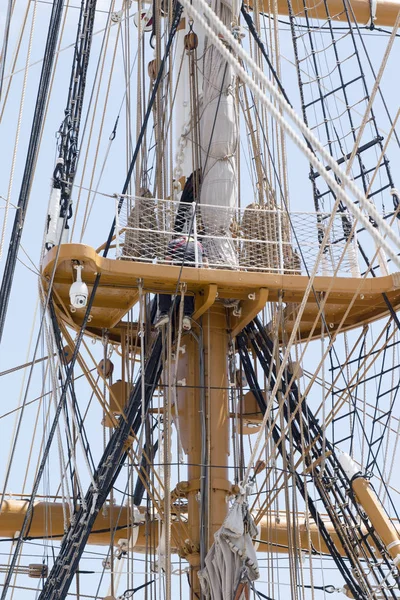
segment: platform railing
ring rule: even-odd
[[[329,215],[324,213],[288,212],[277,209],[273,210],[253,205],[237,208],[194,203],[190,204],[169,200],[139,197],[129,197],[122,210],[116,217],[116,258],[159,264],[182,264],[182,258],[187,266],[232,269],[242,271],[257,271],[280,274],[308,274],[314,267]],[[358,273],[357,257],[354,240],[345,249],[346,241],[343,231],[342,217],[339,212],[334,218],[316,274],[329,276],[334,273],[339,265],[338,274],[349,277]],[[195,257],[190,258],[189,254],[174,256],[171,250],[177,238],[182,238],[181,247],[186,247],[188,240],[194,243]]]

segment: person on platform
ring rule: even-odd
[[[169,243],[166,258],[167,263],[176,265],[193,267],[200,266],[207,263],[203,247],[201,243],[197,240],[197,258],[196,255],[196,243],[193,237],[189,234],[184,234],[183,230],[191,229],[191,221],[190,217],[194,200],[198,197],[198,192],[201,181],[201,171],[197,170],[188,177],[183,190],[176,217],[174,228],[175,235]],[[169,294],[159,294],[158,299],[158,305],[159,315],[155,327],[159,327],[168,323],[170,318],[170,311],[172,303],[172,296]],[[194,311],[194,297],[190,295],[185,295],[184,300],[184,313],[182,327],[185,331],[191,330],[191,317]]]
[[[189,236],[182,235],[170,241],[166,258],[167,262],[175,265],[196,267],[196,243],[194,239]],[[170,319],[170,311],[172,303],[172,296],[169,294],[159,294],[158,299],[158,305],[159,315],[155,327],[157,328],[168,323]],[[190,295],[185,295],[184,300],[184,308],[182,324],[183,330],[190,331],[191,327],[191,317],[194,311],[194,297]],[[200,266],[206,262],[202,245],[197,240],[197,264]]]

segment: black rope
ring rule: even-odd
[[[332,27],[332,30],[337,31],[348,31],[351,29],[358,32],[361,38],[361,30],[369,30],[369,26],[352,26],[348,25],[346,26],[336,26]],[[325,33],[329,33],[329,27],[325,26],[311,25],[313,24],[308,25],[300,23],[296,23],[297,28],[311,29],[320,32]],[[267,18],[272,20],[276,20],[278,23],[286,25],[290,28],[290,22],[280,18],[275,19],[273,15],[265,13],[260,12],[259,14]],[[364,33],[364,35],[375,35],[375,32],[379,32],[384,33],[388,35],[392,35],[392,32],[379,27],[374,26],[374,34],[368,33]],[[395,34],[396,37],[400,37],[400,34]],[[291,31],[289,29],[282,31]]]
[[[31,188],[33,180],[34,170],[40,146],[39,142],[41,133],[50,83],[51,74],[58,40],[64,2],[63,0],[54,0],[50,19],[44,56],[34,112],[24,171],[18,200],[17,207],[0,290],[0,342],[1,344],[14,275],[20,243],[25,222]]]
[[[126,590],[122,593],[121,599],[126,599],[131,597],[138,591],[150,585],[156,581],[153,579],[135,588],[131,588]]]
[[[245,8],[244,4],[242,3],[241,12],[248,26],[249,30],[257,44],[263,56],[266,61],[271,72],[282,94],[289,105],[293,108],[279,77],[269,58],[268,54],[262,41],[259,36],[252,19],[249,13]]]
[[[342,559],[317,509],[314,501],[307,492],[303,478],[296,473],[294,473],[295,482],[301,494],[308,504],[310,512],[320,531],[322,537],[332,557],[345,580],[349,585],[354,597],[360,600],[363,598],[362,591],[353,576],[351,570]],[[256,399],[262,413],[265,414],[266,406],[264,396],[260,388],[256,374],[250,358],[248,348],[250,345],[255,349],[258,358],[260,358],[259,347],[254,345],[255,339],[253,333],[246,327],[245,331],[239,334],[236,339],[238,344],[239,355],[248,381],[253,383],[254,387],[257,388]],[[285,452],[283,446],[286,436],[281,437],[281,433],[276,423],[273,427],[270,419],[266,425],[271,431],[272,437],[281,455]],[[284,406],[285,415],[286,419],[291,418],[288,414],[288,408]],[[269,369],[265,370],[265,363],[262,368],[268,377]],[[305,431],[307,435],[308,426]]]
[[[134,152],[131,161],[118,205],[118,215],[122,208],[124,200],[123,196],[127,193],[132,175],[144,136],[146,132],[148,123],[156,97],[159,86],[164,72],[165,66],[181,17],[183,7],[176,1],[169,35],[165,49],[164,55],[161,61],[157,77],[154,83],[152,92],[139,134]],[[102,256],[106,257],[110,248],[115,230],[116,224],[116,218],[114,218]]]
[[[78,143],[85,89],[87,72],[89,62],[97,0],[86,0],[85,5],[82,1],[78,24],[68,93],[64,117],[59,130],[59,158],[53,176],[53,187],[61,190],[60,209],[59,217],[64,219],[63,228],[68,229],[68,221],[72,216],[71,192],[76,172],[78,156]],[[46,244],[47,251],[51,248],[51,244]]]

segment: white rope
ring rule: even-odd
[[[173,383],[172,388],[173,398],[174,419],[177,436],[177,441],[179,462],[184,463],[183,453],[183,449],[181,441],[181,437],[178,405],[177,382],[177,377],[179,362],[181,351],[182,325],[183,321],[184,305],[185,292],[184,285],[181,285],[181,297],[178,316],[178,334],[175,353],[175,363],[173,371]]]
[[[10,448],[6,465],[4,481],[0,499],[0,513],[2,507],[11,470],[13,464],[20,433],[20,429],[22,424],[26,402],[26,394],[25,383],[27,374],[27,370],[24,368],[20,389],[17,407],[19,413],[16,412],[10,444]],[[28,361],[30,354],[32,345],[36,319],[39,306],[39,296],[36,302],[28,344],[26,359]],[[33,363],[29,368],[33,369]],[[28,377],[28,386],[30,381]],[[3,449],[3,455],[6,453]]]
[[[57,380],[57,369],[61,368],[59,360],[52,357],[48,362],[50,369],[50,375],[53,387],[53,395],[56,410],[60,399],[60,387]],[[71,405],[71,401],[69,393],[66,394],[67,401],[70,406],[76,428],[76,437],[79,441],[82,449],[83,457],[86,463],[91,481],[93,486],[95,486],[92,472],[86,455],[85,448],[76,418],[74,409]],[[83,505],[84,503],[85,493],[79,473],[79,469],[76,458],[76,451],[71,452],[70,460],[74,468],[76,483],[79,489]],[[46,316],[44,329],[48,349],[54,350],[55,343],[53,330],[47,322]],[[76,447],[75,440],[72,440],[69,428],[65,425],[65,434],[71,449]],[[71,519],[75,511],[73,504],[72,497],[69,498],[70,512]],[[67,420],[66,409],[64,403],[63,412],[65,423]],[[60,426],[58,422],[57,428],[59,432]]]
[[[34,2],[31,27],[24,74],[22,90],[17,126],[15,137],[14,147],[8,188],[6,201],[5,214],[1,233],[0,244],[0,261],[2,257],[8,219],[12,191],[14,178],[17,154],[24,107],[30,58],[33,40],[33,36],[35,27],[36,17],[37,1]]]
[[[355,203],[346,193],[326,168],[328,165],[342,183],[347,187],[363,209],[368,213],[396,247],[400,247],[400,240],[396,233],[390,228],[373,205],[365,197],[349,176],[341,170],[339,166],[280,93],[261,70],[210,8],[204,0],[193,0],[193,4],[198,4],[218,33],[210,27],[205,18],[188,0],[181,0],[183,4],[192,18],[199,22],[226,60],[255,95],[266,107],[275,120],[282,126],[288,135],[294,142],[324,179],[336,195],[337,199],[334,211],[341,200],[345,203],[354,218],[359,220],[377,244],[383,248],[391,258],[396,266],[400,269],[400,260],[396,253]],[[319,153],[326,164],[325,166],[310,150],[302,138],[297,134],[264,92],[261,87],[244,69],[225,45],[226,42],[242,60],[246,62],[268,91],[281,106],[294,123],[310,143]],[[223,36],[224,42],[218,37],[217,33]]]

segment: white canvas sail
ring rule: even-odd
[[[213,230],[213,240],[205,238],[205,244],[210,264],[223,265],[233,268],[237,266],[237,258],[230,231],[233,212],[238,200],[238,182],[235,156],[239,139],[238,118],[235,105],[235,76],[232,69],[223,58],[218,50],[214,45],[206,43],[204,56],[203,79],[203,104],[200,124],[201,136],[203,179],[200,201],[202,205],[201,216],[206,236],[208,230]],[[224,23],[230,26],[234,18],[232,2],[222,2],[218,0],[212,0],[211,7]]]

